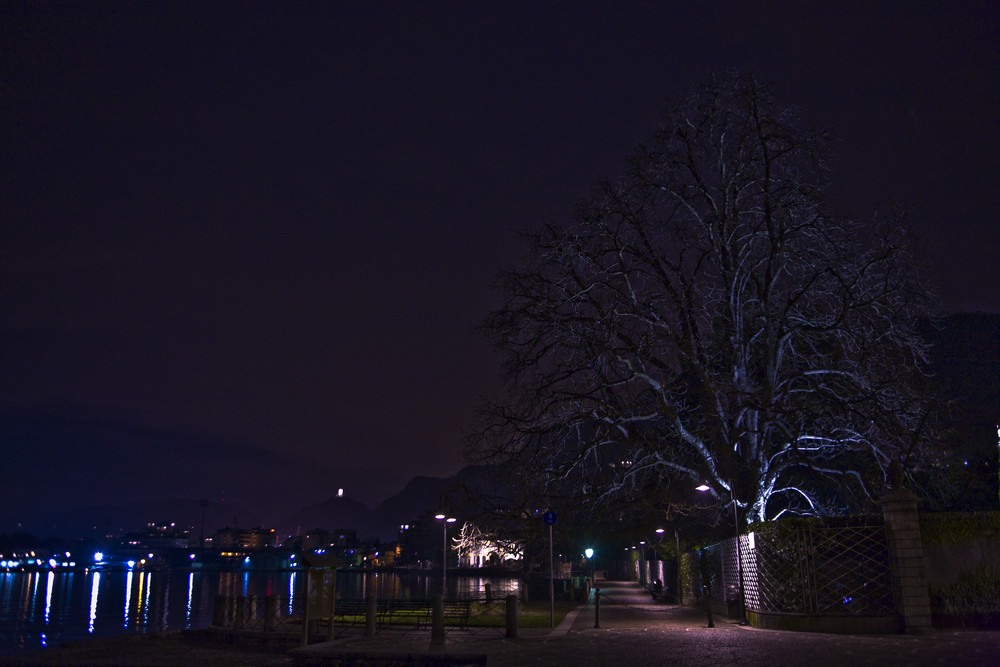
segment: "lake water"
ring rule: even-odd
[[[56,647],[66,641],[133,633],[202,628],[210,625],[216,595],[279,595],[290,599],[289,604],[304,591],[304,573],[288,571],[246,571],[228,572],[206,571],[43,571],[0,573],[0,654],[10,655]],[[441,592],[441,576],[429,572],[368,574],[352,571],[339,571],[337,577],[338,596],[342,599],[362,599],[372,589],[379,598],[427,599]],[[446,598],[477,598],[483,595],[486,583],[490,583],[496,596],[518,592],[518,579],[460,576],[448,576]]]

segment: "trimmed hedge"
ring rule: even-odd
[[[979,540],[1000,540],[1000,512],[963,512],[921,513],[920,518],[922,539],[925,544],[966,544]]]

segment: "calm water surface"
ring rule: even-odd
[[[287,571],[266,572],[158,571],[141,570],[104,572],[79,570],[0,573],[0,654],[9,655],[56,647],[66,641],[133,633],[200,628],[210,626],[216,595],[279,595],[287,598],[290,606],[303,591],[305,574]],[[342,571],[337,574],[338,595],[343,599],[363,599],[371,589],[381,598],[402,598],[425,599],[441,592],[441,577],[422,573],[380,573],[376,575]],[[519,582],[515,579],[456,576],[448,578],[447,598],[480,598],[488,581],[498,596],[517,591]]]

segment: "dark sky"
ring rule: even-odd
[[[1000,312],[1000,52],[1000,11],[996,2],[636,2],[4,3],[1,16],[0,83],[2,186],[0,201],[0,409],[5,456],[0,524],[34,507],[112,502],[143,497],[203,497],[251,506],[270,521],[343,488],[373,506],[418,474],[446,476],[461,468],[461,434],[473,425],[478,395],[496,388],[496,359],[471,330],[498,299],[488,283],[518,255],[513,232],[562,214],[601,178],[615,176],[631,147],[653,131],[668,98],[688,91],[710,71],[739,66],[775,83],[779,100],[798,105],[809,123],[832,129],[836,206],[859,215],[900,203],[907,205],[946,310]]]

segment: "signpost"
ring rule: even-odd
[[[554,570],[553,547],[553,526],[557,520],[557,514],[550,510],[543,513],[543,521],[549,527],[550,549],[550,628],[554,628]]]

